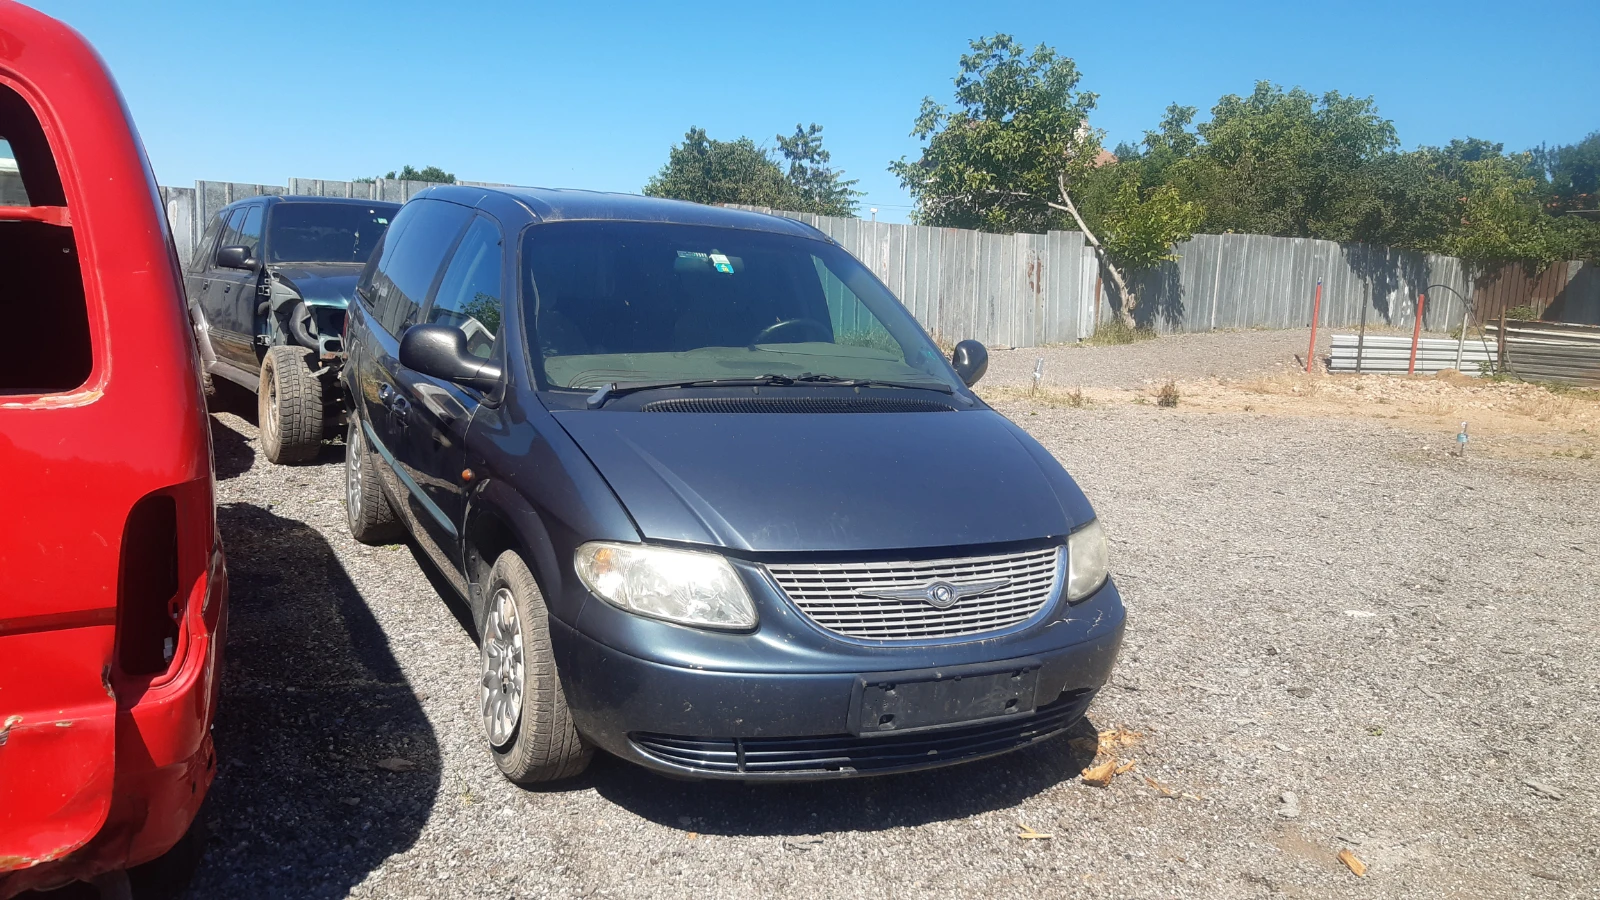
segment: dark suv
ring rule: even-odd
[[[343,416],[337,382],[346,307],[360,272],[400,206],[393,203],[313,197],[263,196],[235,202],[221,209],[208,224],[186,276],[186,288],[209,389],[211,377],[220,376],[258,393],[259,423],[264,454],[274,463],[305,462],[315,457],[325,436],[336,435]]]
[[[481,639],[481,712],[494,759],[512,781],[541,781],[579,773],[595,747],[669,774],[717,778],[825,778],[931,767],[1004,752],[1062,733],[1081,716],[1110,671],[1124,628],[1123,602],[1107,574],[1105,538],[1089,502],[1047,450],[969,391],[987,363],[981,344],[958,344],[952,364],[873,274],[819,231],[788,219],[671,201],[574,191],[450,187],[428,189],[403,207],[361,280],[348,322],[347,512],[352,533],[363,542],[391,542],[402,524],[469,605]]]

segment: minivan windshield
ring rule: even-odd
[[[541,224],[527,230],[523,256],[524,302],[542,382],[550,388],[592,390],[611,384],[759,378],[766,375],[820,382],[837,379],[890,382],[950,392],[961,386],[943,356],[894,297],[855,259],[833,243],[794,235],[722,227],[638,222],[576,221]]]
[[[267,230],[270,262],[346,262],[365,263],[400,207],[393,204],[369,204],[298,202],[285,202],[274,205]]]

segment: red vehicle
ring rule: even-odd
[[[161,858],[188,832],[216,771],[210,729],[217,700],[228,590],[215,516],[209,430],[177,259],[150,167],[117,88],[94,50],[72,29],[25,6],[0,0],[0,320],[0,855],[0,898],[82,879],[122,894],[127,868]]]

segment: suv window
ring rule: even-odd
[[[24,219],[0,222],[0,342],[0,393],[52,393],[75,389],[87,380],[93,368],[93,349],[88,322],[88,309],[73,229],[49,222]],[[7,205],[65,207],[65,197],[51,149],[35,112],[19,94],[0,83],[0,187]]]
[[[389,333],[398,335],[408,326],[416,323],[420,306],[433,282],[447,253],[451,250],[456,238],[473,214],[470,209],[443,201],[418,200],[406,205],[396,217],[392,241],[386,241],[372,280],[371,297],[375,320]]]
[[[223,213],[216,213],[207,226],[190,264],[191,272],[200,273],[212,262],[217,245],[217,239],[223,227]]]
[[[238,244],[249,248],[251,256],[255,256],[259,247],[262,234],[264,207],[258,204],[247,207],[247,213],[240,231]]]
[[[427,323],[455,326],[466,334],[468,351],[479,358],[489,359],[493,354],[502,314],[501,284],[502,244],[499,228],[487,218],[479,215],[468,228],[446,270],[427,316]]]
[[[370,206],[340,203],[285,202],[273,206],[268,229],[270,262],[364,262],[368,260],[399,207],[387,204]]]
[[[241,229],[247,208],[241,207],[232,211],[229,215],[220,241],[216,249],[227,246],[236,246],[242,244],[241,235]],[[214,250],[207,263],[213,262],[215,255]]]

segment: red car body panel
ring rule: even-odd
[[[215,517],[210,435],[176,255],[153,176],[120,94],[99,57],[76,31],[25,6],[0,0],[0,84],[22,97],[38,119],[59,174],[66,205],[0,209],[0,223],[29,221],[70,228],[84,282],[93,361],[87,380],[73,390],[34,395],[0,393],[0,898],[137,864],[162,855],[186,832],[216,772],[209,732],[216,704],[226,615],[227,580]],[[129,571],[150,540],[150,521],[164,522],[178,590],[158,608],[169,620],[152,624],[129,600]],[[155,670],[127,672],[128,644],[153,627],[176,632],[157,652]],[[170,511],[165,519],[137,519],[140,502]]]

